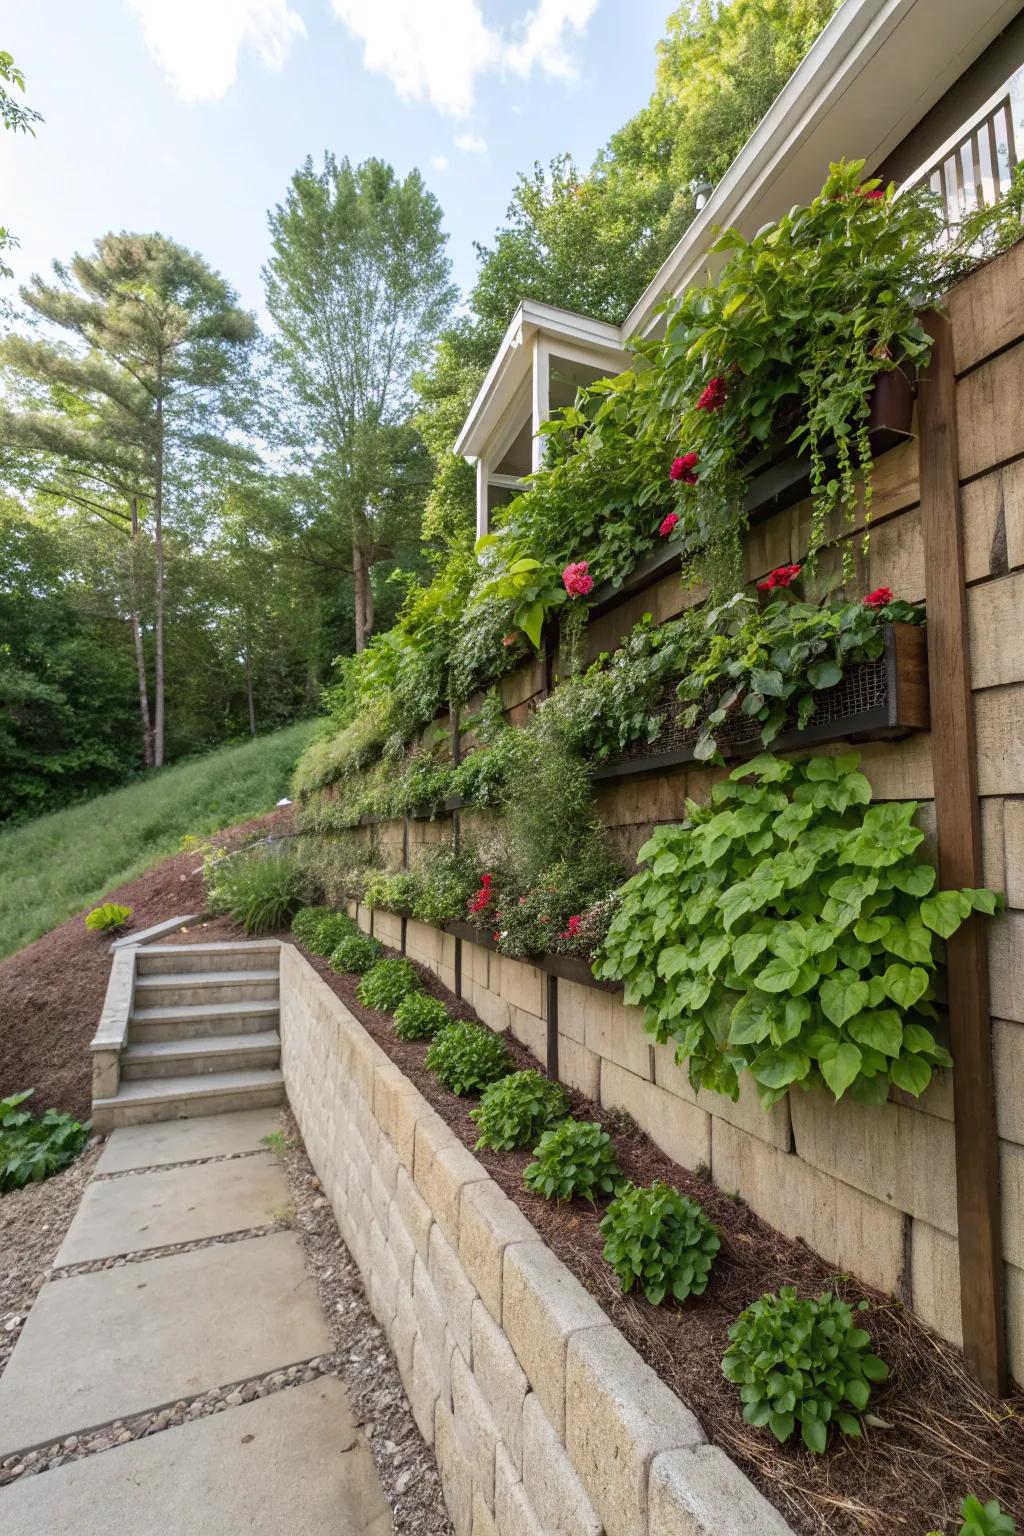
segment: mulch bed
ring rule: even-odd
[[[38,1114],[52,1106],[85,1121],[91,1109],[91,1066],[88,1051],[100,1015],[110,972],[109,936],[85,930],[82,912],[0,963],[0,1098],[31,1087],[36,1090],[30,1105]],[[199,855],[194,852],[168,858],[136,879],[108,893],[103,899],[129,905],[134,908],[129,930],[140,931],[172,916],[203,911],[204,897]],[[210,841],[233,845],[270,828],[285,830],[290,823],[291,810],[285,809],[220,833]]]
[[[612,1134],[624,1173],[638,1184],[661,1178],[700,1202],[721,1233],[722,1246],[705,1296],[654,1308],[640,1296],[624,1296],[602,1255],[601,1212],[580,1201],[560,1206],[524,1190],[521,1178],[529,1153],[476,1151],[477,1158],[655,1371],[698,1416],[708,1436],[734,1459],[803,1536],[923,1536],[933,1529],[959,1529],[959,1505],[967,1492],[998,1500],[1019,1523],[1024,1521],[1024,1394],[1001,1403],[988,1396],[968,1375],[960,1352],[933,1334],[899,1303],[838,1274],[803,1243],[786,1239],[702,1175],[682,1168],[663,1155],[627,1116],[611,1114],[577,1093],[569,1094],[576,1117],[600,1122]],[[730,1324],[753,1299],[786,1283],[811,1296],[831,1288],[853,1305],[865,1298],[873,1304],[863,1321],[891,1372],[890,1381],[873,1390],[870,1409],[891,1427],[867,1430],[860,1443],[837,1436],[824,1457],[815,1457],[793,1443],[780,1448],[767,1431],[752,1430],[743,1422],[738,1394],[720,1372]],[[451,1096],[424,1067],[426,1044],[398,1040],[388,1015],[365,1008],[356,998],[357,977],[335,974],[321,958],[307,954],[310,963],[471,1150],[479,1133],[468,1112],[476,1102]],[[454,1016],[471,1020],[475,1015],[422,966],[417,966],[427,991],[445,1001]],[[524,1045],[505,1036],[516,1070],[540,1066]]]

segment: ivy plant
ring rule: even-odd
[[[727,1379],[740,1387],[744,1421],[755,1427],[767,1426],[781,1443],[788,1441],[799,1425],[803,1444],[815,1454],[824,1454],[832,1423],[851,1438],[861,1436],[860,1414],[867,1408],[872,1385],[888,1379],[888,1366],[870,1350],[870,1334],[856,1323],[850,1306],[829,1292],[815,1299],[798,1299],[794,1287],[782,1287],[778,1295],[767,1293],[746,1309],[728,1331],[730,1342],[721,1365]]]
[[[406,996],[420,989],[420,979],[415,969],[406,958],[393,957],[377,961],[364,976],[357,989],[358,1000],[369,1008],[393,1013]]]
[[[410,992],[399,1004],[394,1014],[394,1025],[396,1036],[407,1041],[432,1038],[453,1022],[443,1001],[424,992]]]
[[[534,1147],[544,1131],[567,1116],[569,1107],[566,1091],[560,1084],[549,1080],[533,1069],[509,1074],[486,1090],[479,1105],[469,1112],[481,1131],[476,1149],[510,1150],[524,1146]]]
[[[599,1196],[614,1196],[623,1185],[624,1179],[609,1136],[597,1122],[583,1122],[568,1118],[543,1134],[533,1151],[534,1161],[524,1169],[524,1183],[527,1189],[548,1199],[566,1201],[579,1196],[594,1204]]]
[[[664,1183],[656,1181],[646,1187],[627,1185],[611,1204],[599,1227],[604,1241],[603,1256],[615,1272],[625,1293],[636,1283],[642,1286],[647,1301],[658,1306],[669,1294],[679,1301],[704,1293],[721,1239],[699,1204]]]
[[[499,1036],[478,1023],[458,1022],[451,1024],[434,1037],[425,1057],[425,1066],[435,1073],[441,1083],[457,1096],[478,1094],[509,1071],[510,1063],[507,1051]]]
[[[641,869],[627,884],[594,968],[599,977],[624,981],[626,1003],[645,1007],[647,1027],[659,1041],[675,1040],[677,1061],[688,1060],[690,1083],[738,1097],[740,1071],[750,1070],[767,1106],[796,1084],[881,1104],[892,1085],[918,1097],[928,1085],[934,1068],[952,1063],[934,1035],[936,979],[945,941],[972,911],[994,914],[1002,900],[991,890],[936,891],[934,867],[916,857],[924,835],[914,824],[916,802],[870,804],[871,785],[858,770],[859,753],[850,752],[789,762],[764,753],[714,785],[708,806],[687,802],[688,820],[659,828],[640,851]]]

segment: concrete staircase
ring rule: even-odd
[[[132,1124],[275,1105],[283,1099],[279,1031],[279,946],[276,941],[213,944],[140,946],[133,951],[133,969],[125,989],[127,1006],[119,1048],[116,1093],[97,1096],[94,1088],[93,1117],[97,1129],[105,1131]]]

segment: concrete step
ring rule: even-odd
[[[103,1135],[118,1127],[171,1119],[218,1114],[243,1109],[265,1108],[283,1102],[284,1086],[281,1070],[269,1069],[229,1071],[123,1082],[116,1097],[94,1100],[92,1117],[95,1130]]]
[[[205,1004],[216,1004],[240,1001],[265,1001],[277,999],[279,991],[279,970],[270,968],[258,970],[154,973],[138,976],[135,983],[134,998],[136,1006],[144,1009]]]
[[[186,945],[164,944],[139,948],[137,952],[137,976],[168,974],[276,969],[279,963],[280,945],[276,939]]]
[[[185,1038],[129,1045],[121,1055],[121,1082],[221,1072],[226,1070],[247,1071],[278,1067],[280,1060],[280,1038],[276,1031],[219,1036],[212,1039]]]
[[[128,1040],[130,1044],[168,1040],[213,1038],[218,1035],[234,1035],[278,1029],[279,1004],[276,1000],[256,1001],[241,1000],[233,1002],[146,1008],[133,1008],[129,1021]]]

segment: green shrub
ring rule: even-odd
[[[120,928],[132,914],[132,907],[110,903],[106,903],[90,911],[84,919],[87,930],[98,932],[108,932]]]
[[[333,953],[334,949],[345,939],[363,935],[358,924],[345,913],[338,911],[327,911],[315,928],[313,938],[308,945],[312,952],[326,957]]]
[[[870,1334],[856,1325],[850,1306],[829,1292],[814,1300],[799,1300],[794,1287],[782,1287],[778,1295],[767,1293],[743,1312],[729,1331],[730,1344],[721,1363],[726,1378],[740,1386],[744,1421],[755,1427],[768,1426],[781,1443],[789,1439],[799,1422],[804,1445],[818,1455],[825,1451],[830,1423],[834,1421],[846,1436],[861,1435],[860,1413],[868,1406],[871,1384],[888,1378],[887,1365],[870,1351]]]
[[[404,998],[394,1013],[394,1029],[399,1038],[407,1041],[432,1038],[440,1031],[452,1023],[451,1016],[442,1001],[424,992],[413,992]]]
[[[331,969],[340,973],[363,974],[379,962],[382,952],[380,944],[371,937],[360,932],[354,932],[342,937],[331,953],[329,959]]]
[[[425,1065],[435,1073],[441,1083],[457,1096],[479,1093],[509,1072],[509,1058],[505,1047],[500,1038],[485,1027],[476,1023],[458,1022],[449,1025],[435,1037],[425,1056]]]
[[[466,904],[477,884],[472,850],[464,845],[458,852],[449,844],[440,844],[425,851],[414,872],[416,890],[411,906],[412,916],[420,921],[437,926],[447,921],[465,916]]]
[[[1015,1536],[1016,1528],[1013,1519],[1003,1512],[998,1500],[990,1500],[983,1505],[977,1497],[971,1495],[964,1499],[961,1508],[963,1520],[957,1536]],[[942,1536],[942,1532],[932,1531],[928,1536]]]
[[[543,1132],[568,1114],[568,1097],[562,1085],[547,1079],[534,1069],[512,1073],[486,1089],[479,1105],[469,1113],[482,1132],[476,1147],[503,1150],[535,1145]]]
[[[407,959],[395,957],[379,960],[367,973],[359,984],[357,996],[365,1006],[387,1012],[394,1012],[405,997],[420,989],[420,980],[412,964]]]
[[[242,925],[248,935],[275,931],[282,928],[301,900],[302,876],[300,867],[293,853],[274,851],[223,858],[212,864],[208,888],[210,905],[213,910],[225,912]]]
[[[71,1162],[79,1155],[89,1138],[91,1122],[81,1123],[51,1108],[38,1121],[22,1106],[35,1090],[31,1089],[0,1100],[0,1194],[46,1178]]]
[[[368,906],[398,913],[408,913],[412,909],[417,890],[417,883],[414,876],[406,872],[388,873],[371,869],[367,874],[364,887],[364,900]]]
[[[611,1204],[599,1227],[604,1240],[603,1255],[616,1274],[625,1293],[638,1281],[648,1301],[658,1306],[668,1293],[680,1301],[704,1292],[720,1242],[718,1233],[699,1205],[668,1185],[657,1181],[646,1187],[628,1185]]]
[[[294,916],[291,925],[291,932],[300,942],[310,949],[320,924],[324,918],[331,914],[330,907],[302,907]]]
[[[608,1135],[597,1122],[582,1122],[569,1118],[542,1135],[533,1153],[535,1161],[524,1170],[524,1183],[528,1189],[549,1199],[568,1200],[578,1196],[595,1203],[598,1196],[613,1196],[623,1187],[624,1179]]]

